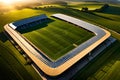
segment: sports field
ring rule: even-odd
[[[22,32],[25,37],[29,40],[43,52],[48,55],[48,56],[54,60],[55,60],[62,56],[68,52],[75,48],[79,45],[87,40],[93,36],[94,36],[94,34],[88,31],[76,26],[66,22],[53,18],[50,19],[52,20],[50,20],[32,28],[31,30],[31,28],[25,32],[26,31]],[[34,28],[38,27],[37,28],[37,29]]]

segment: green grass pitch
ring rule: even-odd
[[[47,20],[49,21],[43,23],[39,25],[26,30],[25,31],[23,30],[25,32],[22,32],[25,37],[29,40],[36,46],[51,58],[54,60],[55,60],[62,56],[73,49],[78,46],[82,43],[87,40],[93,36],[94,36],[94,34],[88,31],[74,25],[57,19],[53,18],[50,19],[52,20]],[[34,29],[37,28],[39,29]]]

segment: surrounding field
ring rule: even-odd
[[[119,22],[120,18],[120,16],[118,15],[110,14],[104,13],[94,12],[95,15],[108,19]]]
[[[115,6],[111,5],[110,7],[106,9],[102,12],[100,12],[99,11],[99,16],[98,14],[97,16],[98,12],[84,12],[78,11],[68,8],[55,8],[57,7],[49,8],[45,8],[40,10],[51,12],[49,13],[60,13],[58,12],[72,16],[77,18],[82,19],[88,22],[99,25],[103,26],[107,28],[115,31],[119,33],[120,33],[120,25],[119,27],[120,23],[119,20],[120,10],[119,12],[120,8],[119,6]],[[101,15],[100,14],[101,13],[108,15],[114,15],[110,17],[108,17],[104,15],[105,16]],[[117,17],[113,19],[115,20],[109,19],[112,18],[114,16],[115,16]]]
[[[120,7],[118,6],[110,6],[110,7],[106,9],[102,12],[93,12],[92,14],[90,13],[81,14],[81,16],[90,21],[87,22],[91,22],[95,24],[102,25],[100,26],[108,30],[113,34],[111,35],[117,39],[117,42],[116,42],[108,48],[92,61],[84,68],[80,71],[78,73],[73,79],[74,80],[119,80],[120,78],[120,71],[119,73],[120,67],[119,69],[120,63],[120,49],[119,51],[120,43],[120,33],[119,35],[120,31]]]
[[[98,56],[92,61],[82,70],[75,76],[77,77],[73,79],[76,80],[119,80],[120,76],[118,75],[120,75],[119,70],[120,70],[118,66],[120,66],[120,51],[119,46],[120,48],[120,42],[118,41],[116,42],[108,48]]]
[[[94,34],[76,26],[66,22],[53,18],[51,18],[51,20],[47,21],[50,23],[44,22],[44,23],[37,26],[32,28],[31,30],[31,27],[28,31],[28,28],[25,34],[25,30],[23,35],[28,39],[41,50],[51,58],[54,60],[55,60],[62,56],[73,49],[79,45],[93,36]],[[36,27],[39,28],[35,30]]]
[[[80,10],[84,7],[88,7],[89,10],[93,10],[101,8],[103,5],[103,3],[92,3],[88,2],[90,3],[74,3],[69,5],[70,8],[72,8]]]
[[[7,39],[5,36],[3,40],[3,37],[2,40],[0,38],[0,80],[41,80],[41,79],[35,70],[29,65],[27,65],[27,63],[25,59],[23,57],[14,47]],[[4,43],[2,42],[4,40],[5,41]]]
[[[8,40],[5,36],[2,31],[3,31],[3,26],[8,23],[21,19],[28,17],[29,17],[40,14],[44,13],[44,11],[41,13],[41,11],[38,11],[30,9],[24,9],[22,10],[16,10],[9,12],[5,12],[4,14],[0,12],[0,80],[42,80],[38,74],[32,67],[31,65],[28,65],[26,61],[23,57],[14,47]]]
[[[63,13],[77,18],[82,19],[91,23],[93,23],[99,25],[104,28],[108,30],[113,34],[111,35],[117,39],[117,42],[115,43],[107,49],[99,56],[97,57],[81,71],[72,79],[77,80],[109,80],[119,80],[120,78],[119,73],[120,75],[120,67],[119,69],[120,61],[119,63],[120,57],[120,33],[120,6],[112,5],[110,7],[106,9],[102,12],[94,12],[90,13],[78,11],[63,6],[61,7],[59,6],[58,8],[57,6],[53,7],[48,7],[37,9],[27,9],[17,10],[9,12],[4,13],[0,12],[0,64],[0,80],[41,80],[39,76],[33,69],[30,65],[25,65],[26,63],[25,59],[23,58],[21,54],[19,54],[17,50],[11,44],[7,39],[3,39],[5,38],[5,36],[2,32],[3,30],[3,26],[7,23],[8,23],[21,19],[28,17],[45,13],[49,16],[54,13]],[[83,5],[86,3],[82,4]],[[80,6],[79,4],[78,6]],[[96,3],[95,4],[96,6]]]

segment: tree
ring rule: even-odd
[[[108,4],[104,4],[100,9],[96,9],[95,11],[100,12],[102,12],[110,6]]]
[[[82,7],[81,11],[87,12],[88,11],[88,7]]]

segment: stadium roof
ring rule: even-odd
[[[13,29],[16,29],[19,26],[33,22],[36,21],[47,18],[47,16],[45,14],[39,15],[38,16],[34,16],[29,18],[23,19],[22,20],[19,20],[12,23],[13,25],[11,25],[13,27]],[[13,26],[14,25],[14,26]],[[15,26],[16,26],[16,27]]]

